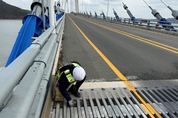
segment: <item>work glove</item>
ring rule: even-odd
[[[73,100],[69,100],[71,101],[68,101],[69,106],[72,107],[74,106]]]

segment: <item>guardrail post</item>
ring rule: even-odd
[[[150,21],[147,21],[147,27],[150,27]]]
[[[141,20],[139,25],[142,26],[142,22]]]
[[[124,24],[126,21],[124,17],[124,19]]]
[[[130,18],[128,21],[128,24],[132,24],[129,22],[131,22]]]

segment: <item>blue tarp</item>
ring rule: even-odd
[[[171,24],[164,18],[162,18],[159,22],[160,24],[164,24],[161,26],[164,28],[169,28],[165,30],[167,30],[171,29],[173,31],[177,32],[177,30],[175,30],[173,26],[172,27]],[[165,26],[168,25],[169,25],[171,26]],[[166,25],[164,25],[165,23]]]
[[[22,53],[28,48],[31,44],[32,37],[37,37],[41,35],[43,30],[43,23],[42,18],[40,18],[34,15],[28,15],[24,17],[23,22],[23,26],[21,28],[17,38],[15,42],[9,57],[7,63],[6,62],[6,67],[12,62]],[[45,16],[45,28],[47,29],[49,26],[49,17]],[[64,13],[60,14],[57,14],[56,16],[56,20],[60,19],[62,17]]]
[[[9,57],[7,63],[6,62],[6,67],[12,62],[25,50],[31,45],[31,37],[33,37],[35,33],[37,34],[35,35],[39,35],[39,32],[37,32],[36,31],[37,25],[38,27],[40,23],[38,22],[41,22],[40,18],[36,17],[38,16],[32,15],[26,15],[28,16],[24,17],[23,22],[23,26],[21,28],[19,34],[18,32],[18,36],[15,42]]]
[[[62,14],[56,14],[56,21],[60,19],[63,15],[65,13],[60,13]]]

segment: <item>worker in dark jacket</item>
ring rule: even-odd
[[[71,92],[74,96],[79,97],[80,97],[80,93],[78,91],[79,87],[82,85],[86,78],[86,73],[85,71],[78,62],[74,61],[73,61],[71,62],[70,62],[66,64],[60,68],[59,69],[57,73],[57,75],[58,79],[59,77],[58,82],[59,89],[61,93],[68,102],[68,103],[70,106],[74,106],[73,102],[68,92]],[[70,87],[69,89],[67,88]]]

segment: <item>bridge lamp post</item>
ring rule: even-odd
[[[110,0],[108,0],[107,11],[107,16],[108,18],[108,13]]]
[[[178,20],[178,11],[176,10],[174,10],[169,6],[162,0],[161,0],[172,12],[172,16],[176,19]]]
[[[50,26],[55,26],[55,18],[54,7],[55,1],[54,0],[50,0],[49,3],[49,17],[50,21],[49,19],[50,23]],[[54,29],[53,33],[56,33]]]
[[[83,11],[83,0],[82,1],[82,13]]]

